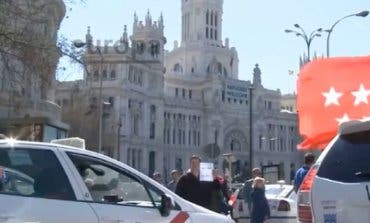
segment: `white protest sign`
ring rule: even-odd
[[[200,163],[200,178],[199,176],[200,181],[206,181],[210,182],[214,180],[213,178],[213,174],[212,174],[214,167],[213,163]]]

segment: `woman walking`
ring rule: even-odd
[[[268,202],[265,196],[265,191],[264,187],[265,181],[264,179],[260,177],[256,177],[253,181],[253,186],[252,184],[253,189],[251,195],[252,200],[251,217],[251,223],[262,223],[267,220],[270,216],[270,211],[269,207]]]

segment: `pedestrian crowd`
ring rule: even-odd
[[[191,202],[206,208],[213,211],[220,213],[227,214],[231,211],[231,207],[228,204],[230,194],[230,190],[228,182],[226,177],[221,175],[217,169],[214,169],[212,173],[213,181],[200,181],[200,166],[201,160],[200,156],[192,155],[189,161],[189,169],[184,173],[180,170],[172,170],[170,173],[171,181],[167,184],[167,188],[174,192],[181,197]],[[164,184],[161,174],[158,172],[154,172],[153,179],[159,183]]]
[[[193,203],[218,213],[227,214],[231,214],[232,208],[228,203],[231,193],[227,176],[220,174],[219,170],[214,169],[212,173],[213,181],[200,181],[200,168],[201,158],[194,155],[189,159],[189,168],[187,172],[183,174],[180,170],[172,170],[170,174],[171,180],[167,185],[167,187],[181,197]],[[268,219],[270,215],[269,205],[265,196],[265,181],[262,177],[261,171],[258,167],[252,170],[252,178],[245,182],[245,196],[251,215],[251,223],[261,223]],[[158,182],[163,184],[162,178],[158,172],[155,172],[152,177]]]
[[[171,181],[167,184],[167,188],[174,192],[181,197],[193,203],[218,213],[229,214],[232,212],[232,208],[229,204],[231,193],[227,175],[220,174],[219,170],[214,169],[212,173],[213,181],[204,181],[200,180],[200,168],[201,158],[195,155],[192,155],[189,161],[189,168],[185,174],[180,170],[172,170],[170,173]],[[251,172],[252,178],[245,181],[242,192],[243,194],[244,201],[247,205],[250,215],[250,223],[262,223],[270,218],[270,211],[268,202],[265,193],[265,180],[262,176],[262,172],[260,168],[254,168]],[[294,189],[297,193],[305,176],[316,159],[312,153],[306,153],[304,159],[305,161],[303,166],[297,170],[294,176]],[[158,172],[153,173],[153,179],[159,183],[164,184],[161,174]]]

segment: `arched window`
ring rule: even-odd
[[[241,151],[241,145],[239,141],[235,139],[233,139],[230,144],[230,150],[233,151]]]
[[[131,165],[131,148],[128,148],[127,151],[127,164],[130,165]]]
[[[154,139],[155,137],[155,124],[153,121],[150,125],[150,139]]]
[[[259,150],[262,150],[263,148],[263,139],[264,139],[262,135],[259,135]]]
[[[219,134],[218,130],[215,130],[214,135],[214,139],[216,146],[218,143],[218,138]]]
[[[209,25],[209,10],[207,10],[206,17],[206,25]]]
[[[180,158],[176,158],[175,163],[175,168],[178,170],[182,170],[182,159]]]
[[[150,139],[154,139],[155,137],[155,128],[156,112],[156,107],[155,105],[151,105],[150,108],[150,117],[151,121],[150,128]]]
[[[102,76],[103,80],[106,80],[107,78],[107,71],[105,70],[103,70],[103,75]]]
[[[143,76],[141,71],[138,75],[138,79],[137,83],[141,86],[142,86],[142,76]]]
[[[150,44],[150,52],[152,56],[152,57],[157,58],[158,58],[158,56],[160,52],[160,43],[157,41],[151,41]]]
[[[95,70],[93,75],[94,81],[97,81],[99,78],[99,71],[97,70]]]
[[[223,74],[226,78],[228,75],[228,73],[226,68],[224,66],[223,72]]]
[[[139,115],[134,115],[133,126],[133,131],[134,135],[138,136],[139,132]]]
[[[176,143],[176,132],[174,128],[172,132],[172,137],[173,141],[172,144],[175,145]]]
[[[214,20],[213,16],[213,12],[211,12],[211,20],[210,24],[212,27],[213,23],[213,18]]]
[[[128,78],[130,82],[134,82],[134,67],[133,66],[129,66],[129,77]]]
[[[112,70],[110,76],[111,79],[114,80],[116,79],[116,71],[114,70]]]
[[[177,62],[174,66],[174,71],[180,73],[184,72],[183,71],[182,66],[178,63]]]
[[[141,41],[137,41],[136,44],[136,52],[140,54],[143,54],[145,49],[145,43]]]
[[[218,75],[222,74],[223,70],[223,67],[221,63],[217,63],[217,73]]]
[[[151,113],[151,115],[155,115],[156,111],[156,106],[155,105],[151,105],[150,109]]]

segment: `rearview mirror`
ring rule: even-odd
[[[162,217],[166,217],[169,216],[171,210],[174,206],[173,198],[168,195],[164,194],[161,196],[161,200],[160,213]]]

